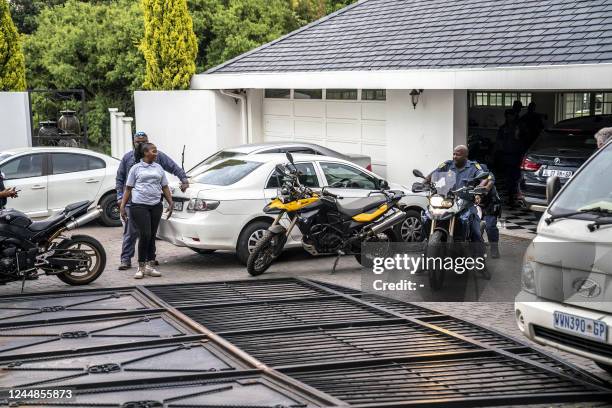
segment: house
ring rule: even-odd
[[[549,126],[563,119],[590,114],[612,113],[612,1],[606,0],[363,0],[194,77],[189,91],[146,113],[144,106],[159,105],[163,95],[135,94],[138,127],[157,127],[161,109],[180,118],[179,122],[204,127],[191,133],[209,141],[202,151],[238,143],[283,140],[312,141],[343,152],[365,153],[372,156],[374,170],[393,181],[407,184],[414,180],[410,170],[418,168],[426,172],[442,161],[450,158],[453,146],[467,141],[468,135],[493,138],[503,121],[503,112],[519,99],[524,106],[533,101]],[[177,144],[176,133],[166,138]]]

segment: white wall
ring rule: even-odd
[[[185,152],[185,169],[189,169],[205,158],[223,147],[240,144],[240,103],[236,104],[231,98],[218,95],[216,91],[204,90],[187,90],[185,91],[136,91],[134,95],[135,101],[136,131],[145,131],[151,140],[164,152],[180,164],[183,145],[186,145]]]
[[[0,92],[0,150],[22,147],[27,147],[31,146],[31,130],[28,99],[28,92]]]
[[[386,127],[387,149],[387,180],[409,186],[416,180],[412,174],[412,170],[416,168],[427,174],[443,161],[452,158],[452,151],[455,143],[465,143],[467,128],[467,98],[463,90],[425,90],[419,100],[417,107],[413,109],[409,90],[387,90],[387,122]]]

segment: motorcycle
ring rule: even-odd
[[[454,172],[441,171],[432,173],[431,181],[417,182],[413,184],[412,189],[414,193],[427,192],[429,204],[424,216],[430,224],[426,246],[426,258],[465,257],[484,257],[484,243],[478,242],[472,244],[472,233],[467,220],[471,209],[479,210],[476,197],[487,194],[486,187],[476,185],[489,176],[489,172],[482,172],[475,178],[468,180],[466,185],[457,189],[453,189],[456,181],[456,176]],[[433,267],[427,269],[430,286],[434,291],[442,288],[446,271],[444,267],[436,267],[435,262]],[[491,279],[485,263],[485,267],[481,271],[485,279]],[[415,168],[413,175],[419,178],[425,178],[422,172]],[[481,233],[483,228],[483,222],[480,226]]]
[[[39,274],[54,275],[64,282],[71,285],[86,285],[97,279],[103,271],[106,263],[106,253],[101,243],[92,237],[85,235],[64,236],[64,232],[73,230],[99,217],[103,211],[99,208],[88,211],[91,201],[83,201],[68,205],[62,212],[45,220],[34,222],[19,210],[9,209],[0,212],[0,284],[16,281],[22,281],[22,291],[25,280],[37,279]]]
[[[340,203],[343,198],[327,191],[324,187],[319,194],[299,182],[299,175],[291,154],[287,153],[288,164],[277,165],[276,171],[282,176],[281,187],[276,198],[266,205],[263,211],[267,214],[276,214],[275,219],[264,236],[257,244],[247,260],[247,271],[253,276],[258,276],[265,272],[282,251],[289,235],[296,225],[302,234],[302,247],[312,255],[338,255],[332,271],[333,272],[341,255],[352,254],[361,264],[361,244],[365,242],[385,242],[400,241],[393,229],[406,218],[406,213],[399,208],[398,203],[405,194],[400,191],[388,190],[388,182],[380,180],[381,190],[372,193],[367,197],[345,204]],[[288,227],[281,225],[281,220],[287,216],[289,220]]]

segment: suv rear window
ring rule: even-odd
[[[193,178],[193,182],[198,183],[225,186],[233,184],[240,180],[262,165],[262,163],[235,159],[228,159],[211,167]]]
[[[552,148],[559,149],[590,149],[594,150],[596,147],[596,141],[593,135],[589,133],[584,133],[574,134],[564,131],[546,130],[536,140],[531,148],[532,150]]]

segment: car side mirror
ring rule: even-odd
[[[292,154],[290,152],[286,152],[286,156],[288,160],[291,164],[294,164],[294,162]]]
[[[550,204],[551,202],[560,190],[561,189],[561,185],[560,180],[558,176],[549,176],[546,183],[546,193],[547,203]]]
[[[379,188],[383,190],[385,190],[389,189],[389,185],[387,181],[383,179],[382,179],[380,180],[379,181]]]
[[[425,177],[421,171],[417,169],[413,169],[413,175],[416,177],[421,178],[425,178]]]
[[[425,191],[424,184],[420,182],[416,182],[412,184],[412,186],[411,191],[414,193],[419,193]]]

